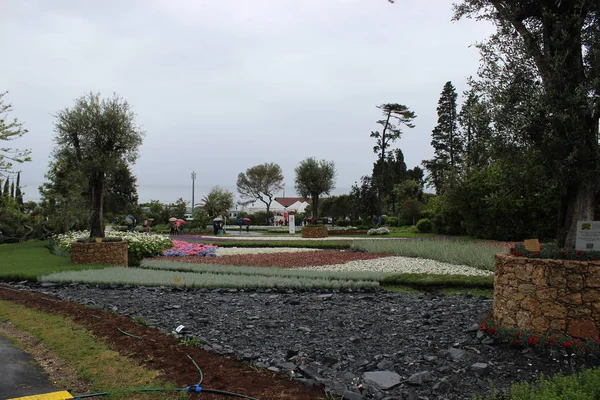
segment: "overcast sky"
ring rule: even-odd
[[[4,98],[13,104],[13,113],[30,132],[11,146],[32,149],[33,162],[21,165],[25,200],[39,200],[37,187],[43,182],[53,144],[53,113],[74,104],[74,100],[90,90],[108,96],[115,92],[130,102],[146,134],[134,172],[138,178],[140,201],[158,200],[170,202],[181,197],[191,201],[191,171],[196,171],[196,202],[216,184],[235,192],[236,175],[250,167],[265,162],[277,162],[283,169],[288,197],[294,194],[294,167],[307,156],[334,161],[338,172],[335,194],[348,193],[352,184],[371,172],[375,157],[370,131],[378,129],[379,103],[404,103],[417,114],[415,129],[406,129],[396,146],[402,149],[409,169],[432,157],[430,132],[436,123],[436,105],[444,83],[451,80],[460,92],[466,89],[467,77],[476,74],[480,55],[471,45],[492,33],[489,24],[467,20],[452,22],[452,0],[398,0],[393,5],[384,0],[67,0],[0,0],[0,91],[10,91]]]

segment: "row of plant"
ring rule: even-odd
[[[246,241],[236,240],[222,240],[212,241],[200,239],[185,239],[190,242],[209,244],[214,243],[218,244],[218,247],[233,247],[252,248],[257,247],[276,248],[280,247],[301,248],[325,249],[332,250],[347,250],[351,248],[351,245],[349,241],[319,241],[283,240],[279,241],[273,240],[250,240]]]
[[[381,281],[386,275],[378,272],[360,271],[349,271],[345,272],[323,271],[300,269],[285,269],[265,267],[243,267],[237,266],[206,264],[198,264],[174,262],[158,259],[147,259],[142,262],[140,268],[175,271],[218,274],[231,275],[257,275],[268,277],[287,277],[336,280],[334,279],[362,281]]]
[[[457,265],[465,265],[484,270],[493,271],[495,261],[494,257],[496,253],[505,250],[497,245],[486,245],[480,243],[476,245],[472,242],[459,240],[392,240],[372,240],[370,241],[358,241],[350,245],[352,250],[374,253],[380,253],[393,254],[399,256],[429,259],[445,262]]]
[[[539,258],[548,259],[575,260],[580,261],[595,261],[600,260],[600,251],[583,251],[570,248],[561,248],[554,243],[545,243],[540,245],[540,251],[531,251],[526,249],[523,243],[518,243],[509,249],[511,254],[517,257]]]
[[[39,281],[46,282],[78,283],[122,285],[161,286],[177,286],[189,288],[232,288],[247,289],[266,288],[289,289],[313,289],[320,288],[333,290],[351,288],[377,288],[379,285],[377,281],[334,279],[299,277],[274,276],[239,274],[205,273],[172,271],[141,268],[133,268],[111,267],[113,268],[56,273],[40,277]]]

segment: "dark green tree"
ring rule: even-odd
[[[458,118],[459,123],[463,133],[464,143],[464,150],[463,169],[469,174],[472,169],[478,170],[489,164],[491,155],[490,151],[492,135],[492,118],[487,106],[481,102],[479,93],[478,95],[474,89],[466,93],[466,98],[461,108]]]
[[[597,173],[599,164],[598,139],[598,123],[600,115],[600,6],[597,0],[560,0],[544,1],[522,0],[464,0],[455,9],[455,18],[472,17],[491,21],[497,28],[497,32],[482,48],[490,53],[496,53],[496,64],[502,68],[494,73],[502,75],[505,85],[517,88],[522,84],[539,86],[541,94],[535,109],[536,113],[530,114],[519,131],[520,140],[537,149],[541,155],[546,169],[551,172],[561,194],[557,238],[560,246],[574,247],[577,221],[594,219],[595,197],[598,187]],[[523,99],[524,94],[514,90],[509,92],[514,98],[508,101],[511,107],[519,109],[520,103],[514,99]],[[523,82],[519,79],[526,77],[520,72],[528,68],[538,76],[533,82]],[[523,110],[522,115],[527,115],[528,110]]]
[[[258,200],[265,204],[267,213],[269,213],[271,204],[277,192],[284,188],[283,180],[284,180],[281,168],[278,164],[272,163],[265,163],[247,169],[245,173],[239,173],[237,180],[237,189],[242,198],[247,199]]]
[[[395,149],[388,152],[387,153],[383,163],[379,159],[373,166],[372,176],[374,180],[381,179],[383,180],[383,184],[381,187],[382,207],[379,214],[386,213],[396,214],[397,199],[393,190],[394,186],[400,183],[406,179],[407,169],[403,153],[400,149]]]
[[[214,218],[220,216],[225,220],[229,217],[229,211],[234,207],[234,198],[232,192],[215,185],[208,194],[203,197],[201,201],[201,206],[210,218]]]
[[[116,95],[109,99],[101,99],[99,94],[90,93],[77,100],[72,108],[66,108],[56,114],[55,133],[56,150],[71,153],[70,158],[76,168],[82,170],[87,181],[87,195],[89,200],[91,237],[104,237],[103,201],[106,185],[106,176],[123,163],[133,163],[137,159],[138,149],[142,142],[143,132],[135,123],[135,116],[128,103]]]
[[[15,189],[15,199],[20,209],[24,208],[23,207],[23,194],[21,190],[20,179],[20,172],[18,172],[17,175]]]
[[[388,103],[377,106],[383,112],[383,119],[376,121],[382,127],[381,131],[372,131],[369,137],[376,138],[376,144],[373,148],[374,153],[378,154],[379,159],[378,162],[382,167],[379,175],[373,177],[377,184],[378,192],[378,214],[383,213],[383,198],[385,197],[384,188],[386,176],[389,172],[386,167],[385,161],[386,157],[390,150],[390,145],[394,142],[399,139],[402,133],[402,125],[410,128],[414,128],[413,120],[416,118],[416,114],[405,105],[394,103]]]
[[[373,183],[372,177],[364,176],[361,179],[360,184],[357,182],[352,186],[350,194],[354,199],[356,214],[360,219],[369,219],[378,214],[378,208],[377,189]]]
[[[457,101],[457,94],[455,89],[450,81],[445,84],[440,96],[437,109],[438,118],[436,127],[432,130],[432,139],[431,144],[434,149],[434,159],[423,161],[423,165],[429,171],[431,184],[435,188],[436,192],[441,193],[449,176],[457,173],[463,151],[463,142],[458,130]]]
[[[13,197],[11,196],[10,195],[10,179],[8,176],[5,178],[4,185],[3,196],[8,197]]]
[[[311,157],[299,163],[295,170],[295,187],[298,194],[303,197],[311,199],[312,213],[313,222],[317,220],[319,208],[319,203],[320,197],[324,194],[329,194],[335,187],[336,170],[334,162],[323,160],[318,161]]]

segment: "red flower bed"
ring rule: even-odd
[[[180,262],[199,263],[241,266],[270,267],[288,268],[318,266],[334,264],[341,264],[356,260],[368,260],[390,256],[385,254],[378,254],[354,252],[329,251],[302,252],[274,253],[266,254],[250,254],[221,256],[209,258],[199,257],[164,257],[163,259]]]

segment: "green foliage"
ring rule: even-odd
[[[448,183],[448,175],[457,172],[460,164],[463,151],[463,140],[458,130],[457,103],[457,94],[455,89],[450,81],[445,84],[439,99],[437,108],[438,122],[432,133],[432,139],[431,144],[434,149],[434,159],[422,161],[424,165],[430,174],[430,183],[435,189],[438,194],[442,193],[444,188]]]
[[[402,241],[359,241],[352,244],[351,248],[354,250],[375,253],[393,254],[399,256],[411,257],[435,260],[457,265],[465,265],[476,268],[489,271],[494,271],[495,261],[494,254],[507,250],[506,248],[490,245],[459,240],[404,240]]]
[[[283,181],[284,179],[281,168],[277,163],[265,163],[247,169],[245,173],[239,173],[237,180],[237,189],[242,198],[257,200],[265,204],[267,213],[269,212],[271,204],[276,193],[284,187]]]
[[[209,217],[211,219],[219,216],[228,217],[229,211],[234,207],[233,193],[227,189],[223,189],[218,186],[216,186],[211,189],[210,193],[204,196],[201,201],[201,206]]]
[[[424,219],[421,219],[417,222],[416,227],[419,232],[426,233],[430,233],[432,230],[432,225],[431,221],[427,218],[422,218]]]
[[[541,252],[536,252],[528,251],[521,242],[510,249],[510,253],[515,256],[520,257],[567,260],[586,261],[600,261],[600,251],[580,251],[570,248],[562,248],[553,243],[545,243],[541,244]]]
[[[311,199],[312,211],[312,216],[313,220],[317,219],[319,207],[319,199],[324,194],[329,194],[335,187],[336,170],[334,162],[329,162],[325,160],[318,161],[312,157],[302,161],[295,169],[295,186],[296,190],[300,196]]]
[[[191,347],[199,347],[203,344],[202,343],[197,337],[187,337],[180,340],[180,344],[184,346]]]
[[[493,275],[489,277],[477,276],[453,275],[425,274],[399,274],[385,277],[380,283],[382,285],[394,285],[416,287],[420,287],[469,288],[476,288],[493,289],[494,279]]]
[[[4,103],[3,97],[9,92],[0,92],[0,142],[11,141],[21,137],[28,132],[17,119],[10,120],[8,117],[9,112],[12,111],[11,104]],[[9,148],[2,144],[0,147],[0,176],[12,171],[13,163],[21,163],[31,161],[30,154],[30,150],[21,150]],[[4,190],[4,194],[7,195],[7,186],[5,185]]]

